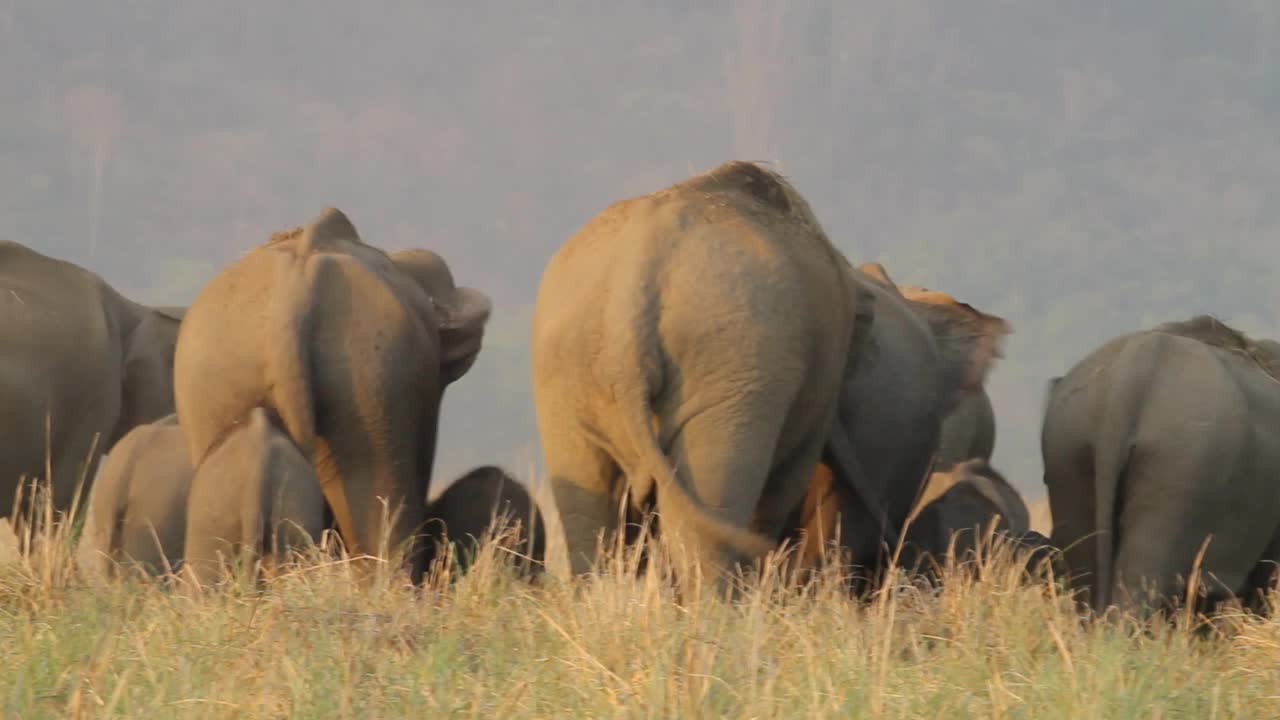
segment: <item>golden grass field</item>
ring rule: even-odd
[[[382,573],[358,583],[349,564],[331,561],[281,572],[260,593],[234,588],[200,597],[130,578],[95,586],[80,577],[66,541],[49,537],[27,561],[9,552],[0,562],[0,704],[5,718],[383,718],[416,717],[487,718],[1233,718],[1280,718],[1280,621],[1227,616],[1208,635],[1189,632],[1189,620],[1144,627],[1134,619],[1082,624],[1068,598],[1049,583],[1027,584],[999,550],[982,565],[980,582],[952,569],[942,590],[929,592],[905,583],[871,602],[853,603],[828,577],[801,592],[767,576],[732,604],[703,592],[680,602],[657,571],[637,580],[620,570],[626,558],[616,556],[599,574],[572,583],[551,575],[535,586],[516,577],[496,544],[487,544],[472,572],[450,584],[438,579],[416,594],[394,573]]]

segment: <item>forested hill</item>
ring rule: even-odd
[[[326,203],[343,208],[368,240],[390,249],[427,244],[449,257],[459,281],[491,292],[497,311],[479,362],[447,397],[438,469],[443,477],[492,459],[522,472],[537,458],[527,354],[529,310],[542,266],[559,243],[608,202],[659,187],[731,158],[771,160],[792,179],[852,261],[882,261],[899,281],[933,286],[1008,319],[1016,329],[990,383],[1000,423],[996,460],[1026,493],[1041,494],[1037,430],[1046,381],[1111,335],[1197,312],[1212,312],[1250,332],[1280,337],[1280,4],[1247,0],[885,0],[881,2],[536,2],[182,2],[18,0],[0,7],[0,235],[91,267],[137,299],[185,304],[218,267],[278,229],[308,220]]]

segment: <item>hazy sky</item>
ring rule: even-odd
[[[1016,330],[989,384],[1000,423],[995,460],[1028,495],[1041,495],[1038,431],[1045,382],[1111,335],[1194,312],[1212,311],[1250,331],[1276,336],[1280,151],[1276,139],[1280,57],[1278,11],[1250,2],[923,0],[767,2],[379,2],[81,2],[14,0],[0,4],[0,235],[93,268],[126,293],[146,302],[186,304],[218,267],[278,230],[307,220],[328,204],[347,211],[367,241],[391,249],[424,244],[449,258],[459,282],[489,291],[497,308],[481,361],[446,397],[437,470],[443,481],[480,462],[501,462],[522,473],[538,455],[528,385],[528,311],[543,263],[568,234],[613,200],[655,189],[732,158],[769,160],[790,177],[852,262],[882,261],[898,280],[942,289],[1010,321]]]

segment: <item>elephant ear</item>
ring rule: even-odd
[[[455,286],[452,274],[446,262],[438,253],[422,248],[412,248],[393,252],[389,256],[398,268],[412,279],[429,297],[434,307],[441,344],[442,380],[447,385],[462,377],[473,365],[481,346],[484,330],[492,309],[491,300],[482,292],[472,288]]]
[[[1022,533],[1030,528],[1029,512],[1023,499],[1003,475],[982,458],[974,458],[964,462],[957,467],[965,482],[969,483],[995,506],[999,509],[1011,531],[1015,533]]]
[[[983,388],[986,380],[996,361],[1003,356],[1002,345],[1005,336],[1013,332],[1011,325],[1001,317],[985,313],[942,292],[912,287],[901,288],[913,312],[930,326],[941,359],[942,415],[946,415],[956,408],[966,394]]]
[[[458,380],[470,370],[481,348],[485,326],[492,312],[492,302],[486,294],[473,288],[463,287],[454,289],[447,297],[434,298],[440,320],[439,331],[441,342],[442,379],[446,385]]]

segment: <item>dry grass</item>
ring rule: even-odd
[[[636,579],[624,572],[627,555],[615,554],[599,574],[571,583],[550,575],[535,585],[516,577],[498,543],[486,544],[472,572],[451,584],[438,578],[418,593],[404,586],[402,576],[384,570],[359,583],[349,564],[329,560],[273,576],[260,593],[242,587],[198,596],[129,577],[93,587],[81,579],[64,538],[43,538],[30,562],[11,557],[0,563],[0,698],[5,717],[129,717],[272,718],[429,716],[498,718],[601,717],[999,717],[1274,717],[1280,715],[1280,622],[1230,617],[1209,638],[1199,638],[1182,625],[1141,627],[1135,622],[1081,624],[1068,600],[1050,583],[1027,584],[999,549],[984,563],[980,582],[952,567],[944,590],[928,592],[905,585],[871,603],[854,603],[826,576],[801,593],[768,576],[731,604],[704,591],[679,602],[663,574]]]

